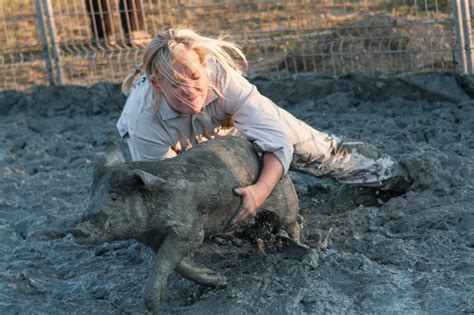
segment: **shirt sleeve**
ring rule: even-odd
[[[272,101],[259,93],[256,87],[249,82],[238,72],[234,70],[228,73],[220,66],[217,66],[217,80],[222,95],[220,98],[225,113],[232,115],[234,125],[245,137],[254,142],[257,151],[266,152],[272,152],[276,156],[283,166],[286,175],[292,160],[294,148],[289,136],[285,133],[283,124],[282,113]]]

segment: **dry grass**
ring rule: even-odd
[[[432,70],[451,70],[454,64],[452,51],[454,44],[453,26],[450,14],[451,8],[448,0],[418,1],[416,6],[401,0],[295,0],[279,1],[275,0],[245,1],[186,1],[143,1],[148,33],[153,34],[164,28],[184,24],[206,34],[217,36],[224,31],[242,46],[250,61],[251,73],[281,77],[300,72],[317,72],[334,75],[350,72],[358,72],[374,74],[391,74],[400,72]],[[116,46],[100,45],[91,45],[92,34],[84,0],[52,0],[58,41],[60,45],[65,83],[87,85],[100,81],[119,81],[140,59],[143,47],[134,47],[125,44],[116,1],[111,1],[114,34],[118,40]],[[0,65],[3,77],[0,86],[7,87],[24,88],[47,83],[44,58],[41,45],[41,36],[33,0],[0,0],[0,18],[3,22],[0,38],[2,42]]]

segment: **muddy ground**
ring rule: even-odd
[[[300,313],[474,313],[474,124],[474,78],[439,74],[415,74],[388,78],[379,78],[351,75],[336,79],[322,76],[301,76],[279,81],[254,80],[263,93],[295,115],[320,130],[369,142],[397,158],[409,171],[413,184],[404,194],[397,196],[371,190],[342,186],[329,181],[292,173],[301,202],[301,213],[307,221],[303,233],[306,241],[313,249],[298,259],[283,253],[262,253],[254,246],[244,242],[239,248],[223,240],[204,246],[195,255],[196,259],[225,274],[230,285],[224,290],[205,290],[173,273],[159,313],[201,314]],[[86,206],[91,175],[91,162],[108,138],[118,139],[115,124],[125,100],[117,85],[98,84],[88,89],[81,87],[40,87],[29,93],[0,90],[0,313],[70,313],[89,314],[144,313],[143,285],[153,255],[149,249],[133,241],[107,243],[99,246],[77,246],[67,232],[74,224]]]

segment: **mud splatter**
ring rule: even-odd
[[[301,213],[306,221],[304,235],[307,243],[315,249],[299,260],[281,253],[259,254],[258,248],[243,241],[213,243],[203,246],[195,255],[196,260],[224,273],[230,282],[229,288],[216,291],[203,289],[175,274],[171,276],[160,313],[304,313],[391,312],[474,313],[474,105],[474,78],[441,74],[416,74],[389,78],[382,78],[351,75],[336,79],[312,75],[277,81],[255,80],[261,92],[303,120],[321,130],[369,142],[400,160],[414,182],[405,194],[392,195],[372,189],[342,186],[329,181],[292,173],[301,201]],[[108,138],[118,138],[114,125],[125,100],[117,85],[99,84],[91,88],[73,87],[39,88],[29,93],[0,91],[0,177],[0,313],[144,313],[143,286],[152,255],[150,250],[133,241],[109,243],[98,246],[77,246],[67,233],[86,206],[91,174],[91,162]]]

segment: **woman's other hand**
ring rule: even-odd
[[[225,231],[231,231],[235,229],[240,225],[247,222],[255,216],[259,209],[283,175],[283,166],[275,155],[270,152],[265,152],[263,158],[263,167],[260,175],[255,184],[234,189],[234,193],[242,198],[242,201],[236,213],[229,222],[226,227]]]

